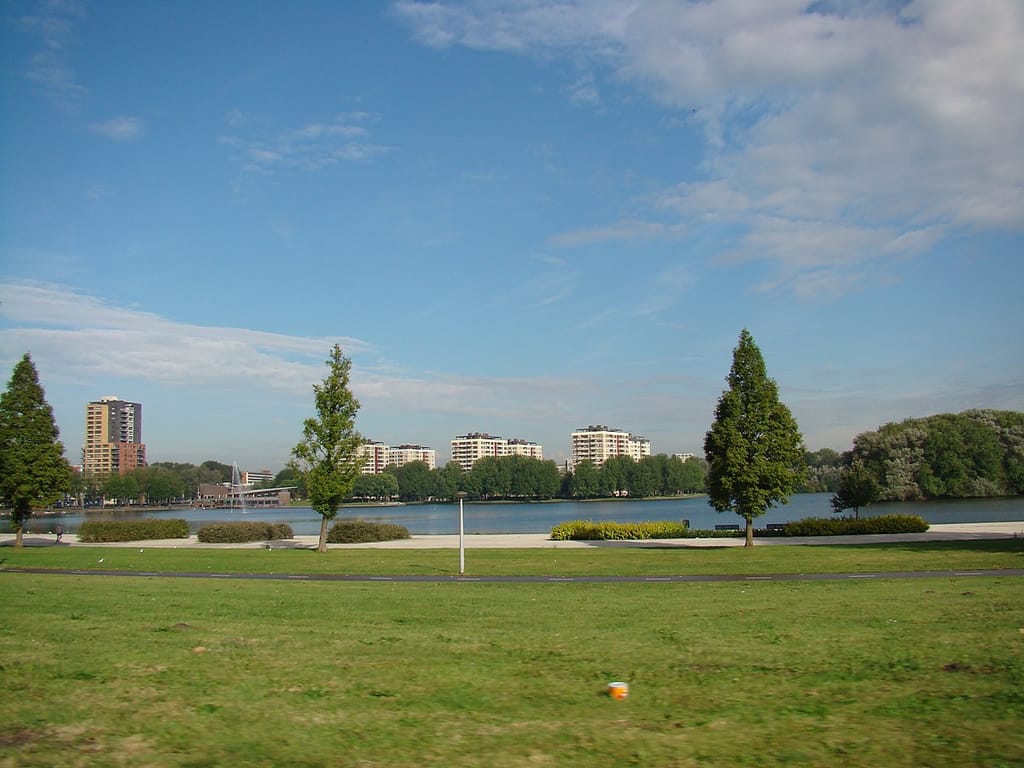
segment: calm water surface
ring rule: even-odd
[[[563,501],[539,503],[466,503],[464,509],[466,534],[546,533],[559,523],[576,519],[620,522],[677,520],[688,519],[691,528],[708,530],[719,524],[742,524],[741,518],[731,513],[719,514],[710,507],[705,497],[676,500],[617,500],[590,502]],[[1024,521],[1024,496],[994,499],[875,504],[861,511],[862,517],[893,513],[918,514],[931,523]],[[320,516],[308,506],[241,511],[180,509],[166,512],[124,513],[91,513],[88,518],[119,517],[186,518],[193,533],[206,523],[230,520],[251,520],[289,523],[297,536],[319,534]],[[404,525],[413,535],[458,534],[458,503],[341,508],[337,519],[347,517]],[[761,528],[768,523],[782,523],[809,517],[829,517],[833,515],[829,502],[832,494],[794,494],[789,504],[771,509],[754,523]],[[70,514],[60,518],[65,532],[74,533],[83,519],[82,515]],[[29,522],[29,531],[48,531],[55,519],[33,517]],[[1,530],[11,530],[6,519]]]

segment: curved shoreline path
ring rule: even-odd
[[[834,545],[948,541],[1014,538],[1024,539],[1024,521],[936,524],[923,533],[804,537],[761,537],[755,539],[755,546],[792,545]],[[603,541],[555,541],[546,533],[521,534],[469,534],[465,536],[465,549],[472,549],[625,547],[630,548],[679,548],[744,546],[743,536],[730,537]],[[75,534],[64,534],[59,545],[54,534],[24,534],[25,547],[58,546],[184,548],[221,549],[302,548],[314,548],[318,541],[318,536],[304,535],[281,541],[216,544],[200,543],[194,534],[188,538],[104,543],[81,543]],[[415,535],[408,539],[357,544],[328,544],[329,549],[457,549],[459,545],[458,534],[448,535]],[[15,534],[0,534],[0,547],[14,546]]]
[[[25,567],[4,567],[0,557],[0,572],[87,576],[140,577],[358,582],[473,583],[643,583],[815,581],[968,577],[1024,577],[1024,569],[915,571],[903,572],[860,572],[769,574],[626,576],[479,576],[457,575],[385,575],[181,572],[56,569]],[[927,533],[911,534],[817,537],[776,537],[755,539],[756,546],[775,545],[875,544],[880,543],[955,541],[1016,538],[1024,539],[1024,522],[933,525]],[[471,535],[466,537],[466,549],[625,547],[646,548],[729,547],[744,545],[744,538],[673,539],[634,541],[553,541],[548,534],[506,534],[502,535]],[[82,544],[75,535],[66,534],[58,545],[54,535],[31,534],[24,537],[25,547],[81,546],[116,548],[135,548],[256,549],[260,548],[311,549],[316,547],[318,536],[301,536],[282,541],[235,544],[206,544],[191,538],[96,544]],[[360,544],[330,544],[330,549],[458,549],[458,535],[430,535],[395,541]],[[14,534],[0,534],[0,547],[14,546]]]

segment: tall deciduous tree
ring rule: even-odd
[[[774,504],[787,502],[802,477],[804,446],[798,426],[789,409],[779,401],[777,383],[768,377],[762,355],[748,330],[744,329],[734,350],[732,367],[727,378],[728,386],[717,403],[714,423],[705,438],[704,451],[709,465],[707,483],[710,503],[718,512],[733,511],[746,521],[746,546],[753,546],[753,519],[762,515]]]
[[[33,505],[50,505],[70,489],[71,471],[63,453],[51,406],[46,402],[44,390],[39,383],[37,371],[27,352],[14,369],[6,391],[0,397],[0,497],[12,507],[12,524],[16,534],[16,546],[23,546],[23,526],[32,513]]]
[[[325,552],[327,548],[327,523],[336,516],[340,504],[350,493],[361,472],[365,457],[359,452],[364,438],[355,430],[355,418],[360,405],[349,388],[351,361],[343,355],[341,348],[337,343],[332,349],[327,364],[329,371],[322,383],[313,387],[316,415],[304,421],[303,438],[292,450],[293,460],[291,464],[303,477],[311,507],[322,516],[318,551]]]

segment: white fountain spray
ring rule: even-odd
[[[240,474],[237,463],[233,463],[230,499],[231,497],[230,507],[234,510],[236,501],[240,507],[243,514],[247,512],[243,487],[241,483]]]

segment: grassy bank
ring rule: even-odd
[[[1024,719],[1024,581],[1011,578],[931,579],[907,581],[621,585],[367,584],[153,579],[1,574],[0,596],[5,609],[0,638],[3,678],[0,765],[159,766],[585,766],[826,766],[1022,765],[1018,731]],[[611,679],[630,682],[630,698],[619,703],[602,694]]]
[[[964,570],[1024,567],[1024,539],[999,539],[995,540],[814,546],[778,545],[748,549],[731,547],[713,548],[651,547],[639,542],[597,542],[586,548],[502,549],[466,549],[466,566],[468,575],[588,575],[761,574],[835,572]],[[323,555],[306,550],[147,548],[143,545],[110,547],[87,547],[1,548],[6,567],[22,566],[52,568],[249,573],[254,572],[310,574],[331,573],[389,575],[441,575],[458,573],[458,550],[333,549]]]

